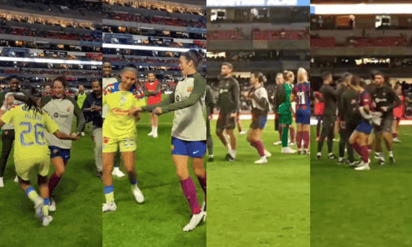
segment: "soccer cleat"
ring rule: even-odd
[[[105,212],[116,211],[117,207],[115,202],[113,200],[112,202],[108,202],[103,204],[102,211],[103,212]]]
[[[0,188],[4,187],[4,184],[3,177],[0,177]]]
[[[209,155],[208,158],[208,162],[213,162],[214,160],[214,155]]]
[[[321,153],[319,151],[316,156],[318,160],[319,159],[321,158]]]
[[[158,138],[158,133],[153,133],[152,137],[154,138]]]
[[[271,157],[273,155],[271,153],[266,150],[264,150],[266,158],[267,157]]]
[[[374,159],[379,159],[380,158],[380,154],[375,152],[374,157],[376,158]]]
[[[116,176],[120,178],[125,176],[125,174],[118,168],[120,167],[115,167],[113,170],[112,175]]]
[[[352,161],[354,162],[349,162],[349,167],[356,167],[360,165],[360,161]]]
[[[17,174],[14,180],[15,183],[16,181],[16,184],[19,180],[18,181],[18,177]]]
[[[140,189],[136,186],[132,191],[136,201],[139,203],[143,203],[144,202],[144,198],[143,194]]]
[[[226,160],[231,161],[235,161],[236,159],[229,154],[227,154],[225,158]]]
[[[81,132],[81,136],[85,136],[85,133],[83,132]]]
[[[336,157],[333,153],[329,153],[328,156],[329,159],[331,160],[336,159]]]
[[[42,225],[44,226],[48,226],[53,219],[53,217],[49,215],[50,216],[47,216],[43,217],[42,221]]]
[[[52,198],[50,198],[49,211],[56,211],[56,203],[54,199]]]
[[[183,229],[184,232],[186,232],[194,230],[199,224],[205,216],[205,212],[202,211],[198,214],[196,214],[192,215],[192,217],[190,221]]]
[[[310,153],[308,149],[304,149],[302,153],[304,155],[310,155]]]
[[[297,144],[294,142],[289,142],[289,146],[292,146]]]
[[[297,150],[293,150],[292,148],[288,147],[283,147],[281,151],[281,153],[288,154],[293,154],[297,152]]]
[[[395,164],[395,160],[393,156],[389,156],[389,158],[390,164],[394,165]]]
[[[370,161],[369,159],[367,163],[361,162],[359,166],[355,167],[355,170],[370,170],[370,169],[369,165]]]
[[[243,130],[238,134],[243,135],[245,135],[247,132]]]
[[[263,164],[268,162],[266,156],[261,157],[259,160],[258,160],[253,163],[257,164]]]
[[[338,163],[336,164],[340,165],[343,165],[347,163],[346,159],[342,157],[339,157],[338,159]]]
[[[394,138],[393,141],[393,143],[401,143],[401,142],[398,138]]]
[[[153,136],[153,131],[149,133],[148,136]]]
[[[385,160],[384,157],[381,157],[377,158],[377,160],[379,165],[384,165],[385,164]]]
[[[280,141],[276,142],[275,142],[272,144],[277,146],[282,144],[282,142]]]

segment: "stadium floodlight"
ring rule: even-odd
[[[311,7],[311,13],[318,15],[329,15],[350,14],[372,14],[376,15],[383,14],[412,14],[412,4],[312,4]]]
[[[155,51],[161,51],[180,52],[186,52],[193,49],[194,48],[186,48],[166,47],[151,46],[135,45],[131,45],[117,44],[113,44],[105,43],[101,46],[104,48],[123,49],[136,50]],[[206,53],[206,49],[199,49],[201,50]]]
[[[41,63],[60,64],[73,64],[80,65],[78,64],[85,65],[102,65],[102,61],[90,61],[72,60],[56,59],[36,58],[31,58],[11,57],[0,57],[0,61],[9,62],[28,62]]]

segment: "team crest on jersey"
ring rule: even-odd
[[[189,87],[187,90],[187,92],[191,93],[193,91],[193,87]]]
[[[122,105],[126,103],[127,101],[127,99],[123,94],[120,99],[120,104]]]
[[[109,142],[109,138],[107,137],[103,137],[103,143],[107,144]]]
[[[71,109],[69,105],[67,108],[67,112],[70,112]]]

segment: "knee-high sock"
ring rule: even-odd
[[[369,156],[369,152],[367,146],[361,146],[357,143],[356,142],[352,144],[353,149],[362,157],[362,161],[366,163],[367,161],[368,163]]]
[[[201,212],[200,206],[199,205],[197,196],[196,192],[196,188],[194,183],[191,177],[190,177],[185,180],[180,181],[183,192],[190,206],[192,214],[197,214]]]
[[[293,126],[290,127],[290,132],[291,142],[295,142],[295,130]]]
[[[252,144],[250,145],[256,148],[258,152],[261,157],[265,156],[265,149],[263,144],[262,141],[257,141],[249,143]]]
[[[206,196],[207,187],[207,183],[206,172],[204,177],[199,176],[197,177],[200,184]]]
[[[49,189],[49,196],[52,197],[52,194],[55,189],[58,185],[61,180],[61,176],[60,178],[56,173],[53,173],[50,178],[49,181],[48,185]]]
[[[297,131],[296,141],[297,143],[297,148],[299,149],[301,148],[302,140],[302,131]]]
[[[304,144],[304,149],[308,149],[310,140],[310,135],[308,131],[303,131],[302,134],[302,136]]]
[[[288,132],[289,128],[288,127],[284,127],[282,130],[282,145],[283,147],[287,147],[288,145]]]

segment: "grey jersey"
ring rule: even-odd
[[[196,103],[189,107],[177,110],[175,112],[174,120],[172,130],[172,137],[187,141],[201,141],[206,140],[205,98],[205,92],[203,95]],[[187,100],[194,89],[195,83],[199,83],[199,79],[195,77],[187,77],[181,81],[177,84],[176,89],[174,95],[174,101],[177,102]]]
[[[7,99],[8,96],[14,95],[25,96],[25,94],[24,93],[20,91],[21,92],[13,92],[9,91],[11,92],[7,92],[4,94],[4,98],[2,98],[1,103],[1,110],[5,111],[4,112],[4,113],[11,109],[10,108],[6,108],[3,104],[3,101]],[[5,130],[10,130],[14,129],[14,127],[12,123],[8,124],[4,124],[2,128],[0,129]],[[24,102],[14,99],[13,105],[17,105],[24,104]]]
[[[83,127],[85,121],[83,115],[76,102],[73,98],[66,96],[60,99],[55,98],[52,96],[47,96],[42,98],[42,107],[52,118],[58,125],[61,132],[68,134],[72,134],[72,128],[74,117],[75,115],[77,118],[77,132],[80,132]],[[49,133],[46,132],[46,138],[49,146],[55,146],[64,149],[70,149],[72,144],[72,140],[62,140]]]
[[[266,100],[268,106],[269,104],[269,102],[267,90],[262,86],[255,90],[254,93],[258,99],[262,100],[262,99]],[[262,105],[257,103],[256,99],[252,98],[251,103],[252,101],[252,107],[258,109],[262,111],[266,111],[268,110],[267,107],[263,107]]]

